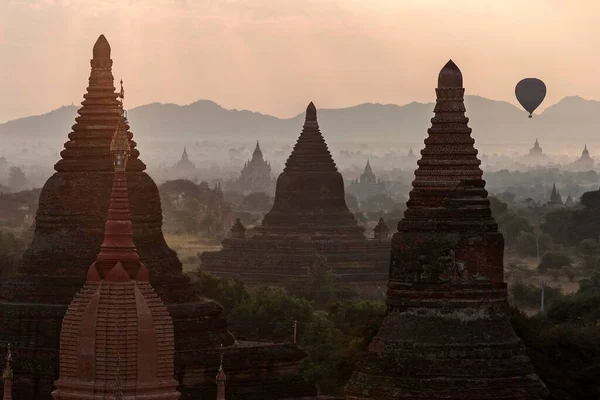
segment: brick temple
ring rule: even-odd
[[[106,214],[109,207],[113,175],[113,160],[109,149],[116,127],[122,120],[123,110],[114,86],[110,45],[102,34],[94,45],[89,85],[68,141],[55,168],[56,173],[48,179],[41,192],[33,240],[26,252],[16,275],[3,282],[0,288],[0,354],[10,342],[18,357],[13,366],[15,374],[13,389],[16,398],[49,399],[58,371],[58,354],[61,323],[69,305],[77,292],[84,284],[88,267],[95,261],[103,242]],[[268,398],[274,393],[286,394],[283,398],[315,393],[315,389],[302,380],[298,373],[299,362],[306,354],[292,344],[272,345],[251,345],[237,342],[228,330],[220,304],[201,296],[183,273],[181,263],[166,243],[162,233],[162,213],[158,190],[152,179],[147,175],[128,125],[125,121],[125,132],[132,145],[126,172],[133,237],[141,261],[148,267],[150,283],[166,305],[173,321],[175,333],[175,373],[183,399],[201,396],[215,397],[214,381],[221,345],[225,346],[225,363],[236,367],[230,370],[228,391],[232,395],[243,392],[246,399]]]
[[[522,343],[511,327],[508,316],[507,288],[503,276],[504,240],[492,216],[480,164],[465,114],[463,81],[461,71],[451,60],[440,71],[436,92],[437,98],[431,127],[419,160],[405,215],[393,237],[387,300],[387,314],[366,355],[359,361],[346,389],[346,400],[444,399],[483,400],[538,400],[546,398],[548,392],[535,373]]]
[[[105,399],[110,398],[118,399],[129,398],[139,400],[177,400],[180,396],[174,376],[174,335],[173,322],[162,300],[157,296],[150,283],[148,268],[141,262],[134,243],[125,170],[130,152],[130,144],[124,122],[120,122],[110,146],[115,159],[115,169],[111,196],[103,242],[97,259],[89,268],[84,286],[75,296],[68,309],[63,321],[60,340],[60,375],[55,385],[56,389],[52,394],[55,400]]]
[[[346,205],[344,183],[319,128],[316,107],[311,102],[306,111],[306,117],[303,129],[282,173],[278,177],[273,207],[265,216],[255,235],[250,238],[239,234],[239,225],[234,225],[231,235],[223,241],[223,249],[218,252],[206,252],[201,255],[201,269],[220,275],[236,276],[248,282],[281,283],[287,280],[307,276],[316,252],[325,257],[328,265],[345,282],[364,287],[383,285],[387,279],[389,260],[389,241],[365,238],[363,231]]]

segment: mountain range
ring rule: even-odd
[[[304,111],[293,118],[284,119],[246,110],[228,110],[209,100],[201,100],[188,105],[152,103],[128,110],[128,117],[136,140],[179,139],[183,140],[240,139],[247,137],[254,139],[280,138],[293,141],[301,130],[304,118]],[[512,143],[530,143],[538,136],[542,142],[571,143],[576,133],[578,142],[595,142],[600,128],[600,102],[574,96],[565,98],[529,119],[524,111],[508,102],[492,100],[478,96],[466,96],[465,102],[474,136],[479,143],[499,144]],[[433,115],[434,103],[411,103],[404,105],[366,103],[346,108],[318,110],[319,125],[328,140],[356,140],[368,134],[369,140],[397,140],[402,143],[422,142]],[[0,124],[0,137],[7,140],[23,138],[65,141],[77,114],[77,106],[66,106],[42,115],[26,117]]]

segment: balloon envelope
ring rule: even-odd
[[[540,79],[534,78],[527,78],[520,81],[515,88],[515,94],[519,102],[526,111],[531,115],[544,99],[546,94],[546,85]]]

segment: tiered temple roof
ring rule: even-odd
[[[367,284],[385,279],[390,244],[384,241],[367,240],[353,215],[346,206],[344,183],[319,129],[316,107],[311,102],[306,111],[306,117],[302,132],[278,179],[273,207],[265,216],[260,226],[255,229],[256,233],[251,239],[238,239],[232,231],[232,237],[224,240],[222,252],[204,252],[201,257],[202,268],[214,273],[238,276],[250,281],[281,283],[288,279],[306,276],[315,252],[326,257],[328,265],[337,273],[357,283]]]
[[[560,191],[556,188],[556,184],[553,184],[552,190],[550,195],[550,199],[548,203],[548,205],[553,206],[561,206],[563,205],[562,196],[560,195]]]
[[[369,352],[358,364],[346,388],[346,400],[416,399],[506,400],[543,399],[547,394],[544,386],[535,374],[522,343],[515,334],[508,319],[507,292],[503,277],[503,239],[492,216],[480,165],[465,112],[462,73],[450,60],[443,68],[438,77],[437,98],[431,127],[419,160],[404,219],[398,225],[398,232],[393,236],[387,300],[387,314],[379,331],[369,346]]]
[[[97,259],[89,268],[85,284],[72,301],[63,321],[61,333],[59,378],[53,396],[55,400],[79,400],[85,398],[110,398],[116,394],[137,399],[178,399],[177,384],[174,378],[174,336],[173,323],[167,309],[150,284],[148,268],[141,262],[133,241],[133,232],[130,217],[126,175],[124,171],[129,151],[129,142],[122,129],[124,124],[120,124],[115,136],[126,147],[116,149],[117,156],[127,153],[122,159],[117,157],[110,205],[103,243]]]

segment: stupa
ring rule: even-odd
[[[15,373],[13,388],[16,398],[43,400],[50,399],[54,381],[58,377],[59,343],[62,320],[72,300],[85,281],[87,268],[95,261],[104,239],[104,226],[112,188],[113,166],[110,145],[117,124],[122,122],[123,108],[120,99],[125,93],[115,93],[110,44],[102,34],[94,45],[89,85],[68,141],[55,167],[56,173],[48,179],[41,192],[33,241],[25,253],[16,275],[5,281],[0,288],[0,352],[4,351],[6,343],[12,343],[20,356],[13,366]],[[183,399],[192,398],[202,395],[214,396],[214,369],[210,367],[221,345],[225,346],[225,360],[238,368],[230,379],[230,393],[242,389],[258,398],[266,398],[279,391],[304,394],[315,390],[298,375],[298,362],[306,355],[292,344],[250,346],[238,343],[228,330],[221,305],[211,300],[203,299],[184,274],[176,253],[167,246],[161,230],[162,214],[159,194],[155,183],[145,172],[128,123],[123,127],[132,146],[126,171],[133,237],[140,259],[150,270],[150,281],[158,296],[164,301],[173,320],[176,340],[175,345],[176,376]],[[252,382],[249,390],[246,381]]]
[[[587,145],[584,145],[584,148],[582,152],[581,157],[574,162],[569,166],[571,170],[582,171],[588,171],[594,169],[594,159],[590,155],[588,148],[587,150]]]
[[[556,184],[553,184],[552,190],[550,196],[549,202],[546,204],[550,207],[561,207],[564,205],[560,191],[556,188]]]
[[[306,118],[302,132],[278,179],[273,207],[265,216],[261,225],[255,228],[256,234],[249,239],[235,234],[223,241],[223,249],[218,252],[206,252],[201,255],[201,268],[212,273],[239,277],[248,282],[271,283],[282,283],[288,279],[307,277],[315,252],[325,256],[329,267],[344,280],[360,287],[376,287],[387,280],[389,245],[387,241],[366,239],[354,216],[346,205],[343,179],[337,168],[319,128],[316,107],[311,102],[306,111]]]
[[[351,182],[348,188],[348,192],[356,196],[359,201],[364,201],[370,196],[380,193],[386,193],[386,187],[384,182],[377,178],[373,172],[370,164],[370,160],[367,161],[364,171],[359,178]]]
[[[404,217],[393,237],[387,297],[387,314],[379,331],[370,344],[368,352],[358,363],[346,389],[346,400],[444,399],[467,400],[538,400],[546,397],[547,391],[534,372],[523,345],[511,327],[508,316],[507,288],[503,278],[503,259],[504,241],[492,216],[480,165],[465,112],[462,74],[454,62],[448,61],[439,74],[434,116],[421,155]]]
[[[246,195],[251,193],[262,192],[272,196],[275,188],[275,181],[271,173],[271,166],[269,162],[265,160],[259,143],[257,140],[256,146],[253,152],[251,160],[246,162],[237,181],[233,182],[228,185],[230,190],[236,191]]]
[[[150,285],[148,268],[141,262],[134,243],[132,225],[129,208],[126,169],[130,148],[124,122],[120,122],[110,146],[115,158],[115,168],[111,198],[103,242],[97,259],[89,268],[84,286],[77,294],[69,306],[62,325],[60,343],[60,376],[56,383],[56,389],[52,394],[55,400],[79,400],[87,398],[134,398],[138,400],[177,400],[180,396],[174,376],[174,333],[172,320],[165,306]]]

